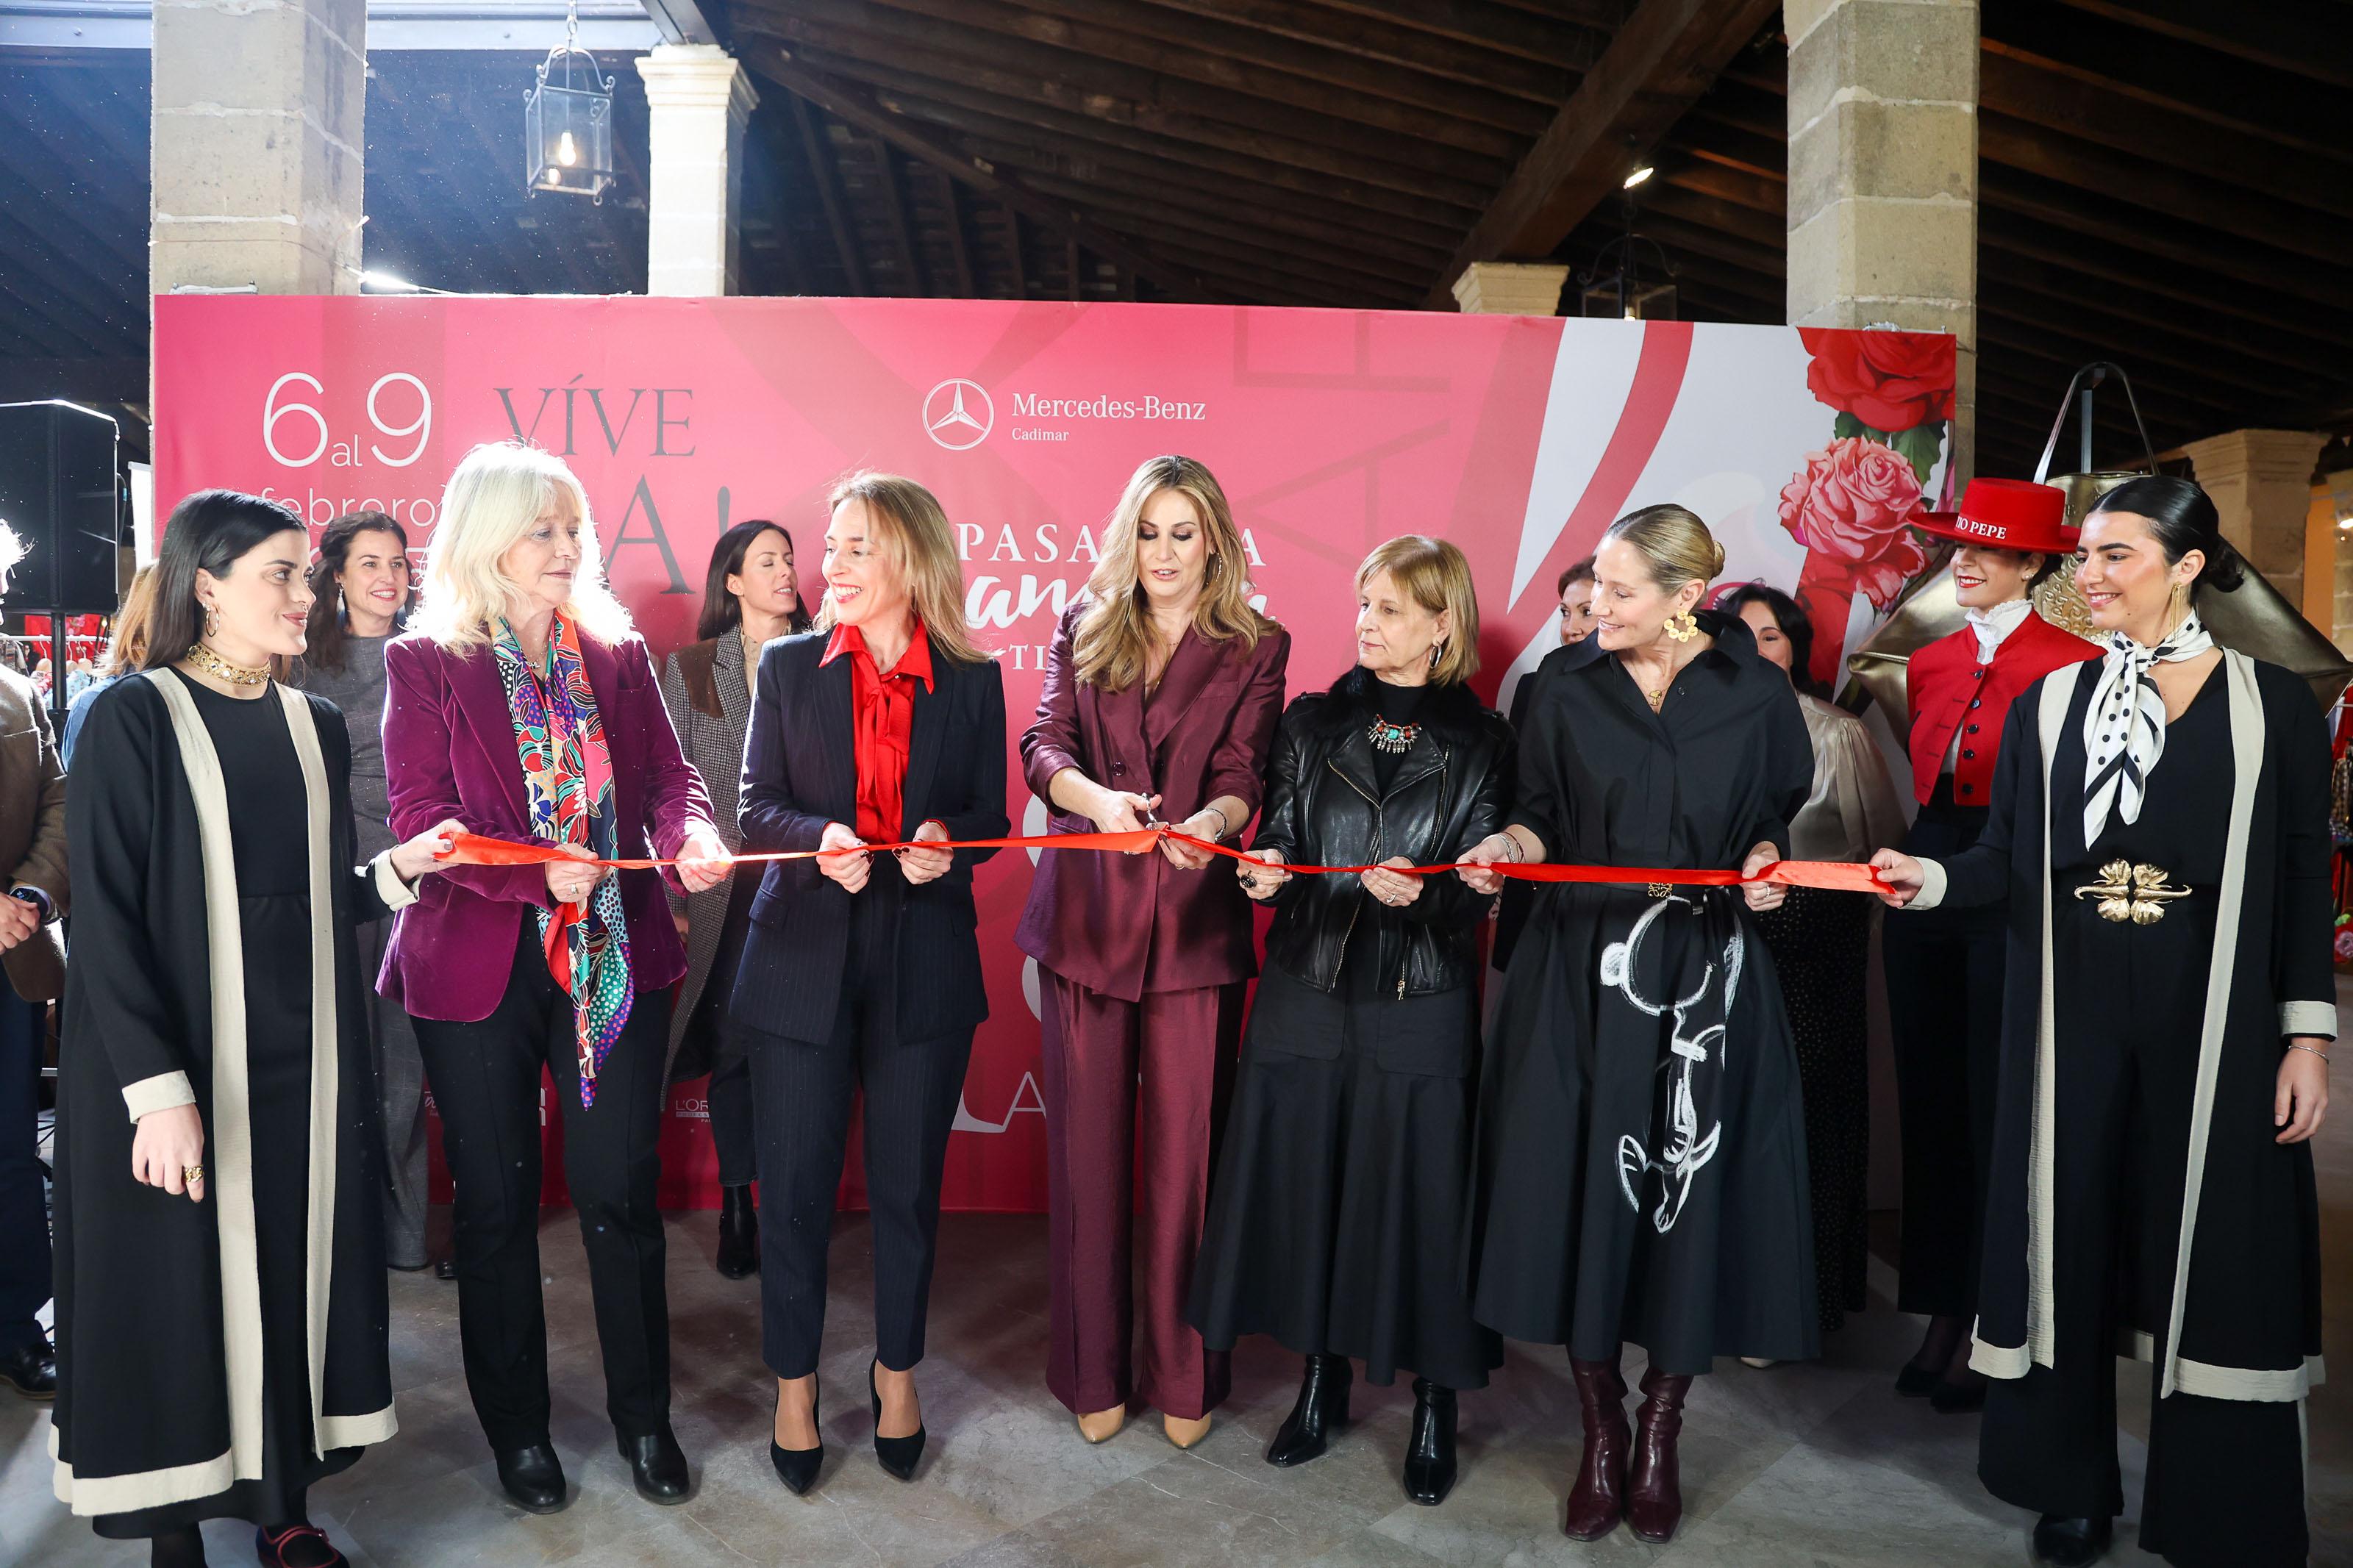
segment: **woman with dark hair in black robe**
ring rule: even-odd
[[[2116,1445],[2116,1354],[2151,1361],[2152,1405],[2138,1544],[2182,1568],[2287,1568],[2307,1559],[2302,1401],[2318,1377],[2321,1319],[2316,1194],[2309,1142],[2325,1112],[2335,1016],[2327,730],[2311,689],[2289,671],[2214,646],[2192,597],[2237,587],[2241,575],[2205,494],[2189,481],[2151,476],[2111,490],[2084,520],[2076,583],[2106,641],[2104,658],[2042,676],[2010,709],[1989,819],[1974,847],[1938,861],[1886,850],[1874,858],[1899,908],[2009,902],[2007,990],[1984,1256],[1970,1365],[1989,1377],[1978,1474],[1996,1497],[2042,1514],[2032,1537],[2039,1560],[2076,1568],[2104,1554],[2124,1502]]]
[[[308,536],[292,513],[252,496],[206,490],[180,503],[164,532],[146,665],[92,707],[67,798],[76,921],[58,1092],[56,1208],[58,1391],[54,1413],[55,1493],[109,1539],[150,1539],[153,1563],[171,1568],[203,1564],[202,1520],[250,1520],[264,1568],[333,1568],[344,1559],[305,1515],[304,1491],[392,1434],[378,1120],[353,927],[411,903],[451,823],[390,848],[356,871],[349,793],[350,743],[338,710],[272,679],[272,665],[301,652]]]

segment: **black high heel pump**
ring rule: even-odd
[[[886,1471],[902,1481],[911,1480],[925,1447],[927,1431],[920,1422],[916,1433],[907,1436],[887,1437],[879,1433],[879,1422],[882,1408],[875,1375],[880,1358],[870,1362],[870,1389],[873,1413],[878,1427],[874,1439],[874,1447],[878,1461]]]
[[[817,1479],[824,1457],[824,1447],[820,1429],[818,1444],[810,1449],[786,1450],[774,1441],[772,1421],[772,1439],[769,1447],[772,1464],[781,1482],[797,1496],[805,1494]],[[812,1426],[818,1424],[818,1395],[812,1394]]]

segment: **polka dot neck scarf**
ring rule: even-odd
[[[2165,703],[2152,675],[2157,664],[2193,659],[2214,645],[2194,610],[2161,642],[2152,648],[2119,631],[2109,634],[2097,683],[2084,721],[2084,740],[2086,756],[2084,842],[2088,850],[2097,843],[2112,812],[2124,825],[2137,822],[2147,780],[2163,753],[2167,727]]]

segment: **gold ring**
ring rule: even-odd
[[[201,1183],[205,1178],[205,1168],[200,1164],[184,1167],[184,1183],[188,1184]]]

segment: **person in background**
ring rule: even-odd
[[[1212,1153],[1220,1138],[1249,981],[1257,970],[1249,903],[1228,877],[1205,875],[1208,852],[1166,840],[1136,858],[1043,851],[1015,942],[1039,963],[1051,1253],[1048,1384],[1092,1443],[1119,1430],[1132,1396],[1162,1412],[1164,1431],[1180,1448],[1199,1441],[1230,1384],[1226,1354],[1207,1348],[1183,1313],[1204,1217]],[[1259,808],[1261,771],[1280,712],[1290,637],[1253,609],[1241,539],[1224,493],[1206,467],[1172,455],[1149,459],[1135,470],[1104,529],[1102,558],[1082,597],[1063,614],[1047,658],[1036,721],[1020,741],[1030,791],[1050,806],[1052,832],[1131,831],[1158,819],[1204,841],[1232,841]],[[1143,1150],[1141,1311],[1130,1280],[1138,1146]],[[1140,1375],[1132,1347],[1142,1321]]]
[[[1568,1346],[1586,1442],[1564,1527],[1574,1539],[1599,1539],[1624,1520],[1642,1541],[1668,1541],[1682,1521],[1678,1450],[1684,1397],[1719,1353],[1800,1360],[1819,1351],[1800,1085],[1774,968],[1752,917],[1781,902],[1781,886],[1751,880],[1735,888],[1562,883],[1539,887],[1498,999],[1481,1079],[1470,1264],[1474,1320],[1513,1339]],[[1645,507],[1613,522],[1596,554],[1596,633],[1549,655],[1534,678],[1507,826],[1464,855],[1460,874],[1479,893],[1496,891],[1498,860],[1756,872],[1782,857],[1814,771],[1805,721],[1785,672],[1760,657],[1745,621],[1698,606],[1724,553],[1696,514],[1672,504]],[[1649,1352],[1630,1462],[1620,1359],[1629,1341]]]
[[[37,1153],[40,1081],[46,1051],[47,1003],[63,994],[65,957],[55,921],[67,911],[66,781],[45,703],[25,678],[0,668],[0,868],[5,868],[8,896],[0,900],[0,958],[8,983],[0,988],[0,1376],[22,1397],[47,1401],[56,1392],[56,1353],[37,1315],[52,1295],[52,1256],[44,1172]],[[0,593],[27,550],[14,531],[0,523]]]
[[[393,844],[381,732],[385,690],[385,647],[400,629],[415,598],[407,538],[399,522],[382,511],[362,510],[337,517],[321,534],[308,580],[312,596],[305,651],[290,683],[332,702],[343,714],[352,746],[351,795],[358,852],[370,857]],[[406,1012],[369,989],[370,1043],[385,1154],[385,1227],[387,1266],[406,1272],[427,1268],[427,1138],[423,1066]],[[362,961],[371,977],[380,971],[393,923],[388,920],[364,925],[358,933]]]
[[[1989,907],[1947,907],[1883,923],[1882,941],[1900,1119],[1903,1173],[1898,1310],[1929,1317],[1922,1343],[1895,1380],[1899,1395],[1926,1396],[1940,1414],[1980,1410],[1987,1384],[1970,1363],[1969,1325],[1978,1311],[1985,1198],[1991,1162],[2005,968],[2004,912],[1998,900]],[[1907,663],[1908,749],[1917,814],[1902,847],[1913,857],[1946,858],[1968,849],[1985,826],[2010,705],[2034,681],[2052,670],[2096,657],[2096,647],[2045,620],[2032,608],[2031,591],[2074,547],[2062,491],[2026,481],[1983,478],[1969,481],[1956,514],[1926,513],[1917,521],[1922,531],[1957,542],[1951,567],[1967,626],[1914,653]]]
[[[1473,1321],[1461,1273],[1479,1053],[1475,938],[1488,902],[1453,876],[1409,876],[1394,869],[1294,879],[1282,865],[1445,866],[1500,828],[1510,783],[1511,735],[1466,684],[1477,668],[1478,611],[1469,564],[1454,544],[1411,534],[1381,544],[1358,566],[1356,662],[1326,691],[1299,696],[1282,714],[1254,858],[1235,869],[1243,892],[1277,907],[1242,1061],[1231,1129],[1223,1144],[1190,1305],[1208,1343],[1223,1351],[1243,1333],[1266,1332],[1305,1360],[1298,1399],[1265,1452],[1268,1463],[1287,1467],[1315,1459],[1347,1416],[1354,1356],[1379,1385],[1409,1370],[1415,1397],[1401,1477],[1408,1499],[1425,1507],[1441,1503],[1456,1479],[1457,1391],[1482,1388],[1503,1358],[1500,1339]]]
[[[702,778],[722,838],[733,851],[742,847],[737,802],[761,648],[774,639],[808,630],[811,619],[799,596],[794,543],[788,531],[775,522],[754,519],[733,525],[718,537],[710,559],[695,643],[670,654],[662,666],[661,694],[685,754]],[[665,1083],[708,1075],[706,1100],[722,1192],[716,1268],[725,1278],[742,1279],[758,1268],[758,1222],[751,1186],[757,1172],[749,1064],[726,1017],[761,877],[756,868],[734,870],[717,887],[683,898],[671,894],[671,911],[687,945],[687,972],[673,1008]]]
[[[1594,582],[1595,557],[1589,556],[1574,563],[1563,571],[1556,582],[1556,596],[1559,605],[1558,632],[1561,647],[1574,646],[1591,635],[1595,623],[1594,602]]]
[[[2075,581],[2105,647],[2096,661],[2069,661],[2029,684],[2009,709],[1988,815],[1973,845],[1940,858],[1884,850],[1873,858],[1896,907],[2008,903],[2008,954],[1983,1267],[1969,1362],[1990,1380],[1978,1436],[1978,1476],[1994,1497],[2039,1514],[2031,1540],[2039,1562],[2078,1568],[2105,1555],[2124,1501],[2117,1448],[2118,1354],[2150,1362],[2137,1546],[2181,1568],[2295,1568],[2310,1560],[2304,1400],[2322,1374],[2322,1246],[2311,1137],[2323,1125],[2338,1020],[2332,965],[2327,733],[2310,686],[2292,671],[2215,645],[2200,613],[2244,581],[2209,496],[2190,480],[2147,475],[2106,491],[2084,518]]]
[[[770,643],[762,657],[739,811],[744,851],[833,851],[816,858],[767,863],[730,1011],[752,1060],[764,1228],[762,1351],[776,1395],[769,1458],[782,1484],[797,1495],[814,1484],[823,1460],[817,1372],[827,1310],[828,1249],[855,1092],[863,1088],[863,1152],[872,1232],[875,1348],[868,1375],[876,1460],[895,1479],[912,1480],[927,1440],[913,1372],[923,1357],[943,1171],[976,1029],[989,1011],[978,946],[972,867],[997,853],[908,847],[878,858],[865,846],[1004,837],[1007,750],[1001,669],[972,639],[953,529],[935,497],[911,479],[859,471],[832,487],[824,544],[826,593],[815,632]]]
[[[683,756],[659,698],[647,647],[605,583],[586,497],[572,470],[546,451],[509,441],[474,447],[449,479],[431,547],[417,630],[389,646],[384,742],[394,832],[451,817],[476,834],[558,852],[546,863],[451,868],[396,924],[381,988],[409,1012],[441,1119],[452,1183],[459,1331],[468,1384],[506,1496],[529,1512],[555,1512],[568,1500],[565,1472],[553,1445],[539,1239],[543,1075],[552,1076],[567,1182],[587,1259],[609,1421],[638,1495],[659,1505],[683,1503],[692,1482],[670,1423],[670,1346],[659,1190],[661,1092],[670,992],[686,964],[656,870],[603,870],[597,859],[675,858],[675,878],[690,892],[717,885],[729,859],[701,781]]]
[[[1757,923],[1779,977],[1795,1047],[1803,1095],[1820,1320],[1825,1333],[1842,1328],[1846,1313],[1867,1306],[1867,1198],[1870,1107],[1866,980],[1873,904],[1867,894],[1791,887],[1781,908],[1759,913]],[[1812,793],[1790,824],[1792,859],[1855,863],[1901,841],[1906,826],[1885,762],[1862,719],[1801,688],[1798,695],[1813,749]],[[1815,631],[1809,616],[1792,597],[1769,585],[1751,582],[1717,597],[1717,608],[1740,616],[1754,636],[1758,653],[1800,684],[1797,671],[1808,669]]]
[[[211,489],[183,500],[165,524],[145,668],[97,700],[67,795],[75,910],[58,1092],[57,1153],[58,1385],[52,1439],[56,1494],[107,1540],[147,1540],[154,1568],[195,1568],[204,1563],[203,1521],[248,1521],[263,1568],[339,1568],[346,1560],[306,1514],[308,1489],[394,1433],[375,1112],[354,927],[416,900],[456,826],[440,820],[363,864],[353,845],[344,722],[333,705],[271,679],[271,663],[303,650],[310,538],[294,512],[252,495]]]
[[[153,597],[153,565],[139,566],[110,624],[108,645],[97,666],[94,679],[69,705],[60,742],[61,759],[69,771],[81,728],[97,696],[124,677],[137,672],[142,666]]]

